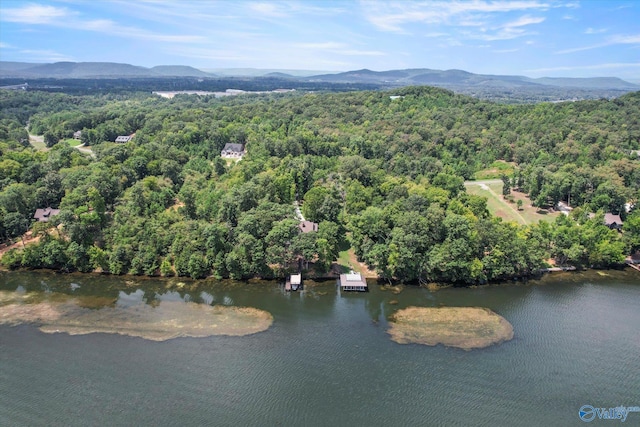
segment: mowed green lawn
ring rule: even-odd
[[[489,180],[485,181],[469,181],[465,182],[465,187],[468,193],[482,196],[487,198],[487,206],[490,212],[495,216],[503,218],[503,220],[515,222],[523,225],[534,224],[541,220],[546,221],[554,221],[557,216],[561,214],[560,212],[550,212],[536,208],[531,206],[531,201],[527,198],[525,194],[518,192],[511,193],[516,201],[519,199],[523,201],[522,210],[518,210],[516,202],[510,203],[503,199],[502,194],[503,183],[499,180]]]
[[[69,146],[74,147],[75,147],[83,143],[79,140],[73,139],[74,138],[70,138],[62,141],[66,142]]]

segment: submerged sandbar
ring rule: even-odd
[[[59,295],[55,298],[29,302],[25,296],[2,294],[0,300],[0,323],[13,325],[29,323],[38,325],[40,330],[47,333],[63,332],[72,335],[79,335],[93,333],[107,333],[133,336],[156,341],[161,341],[181,337],[204,337],[216,335],[241,336],[266,331],[271,325],[274,319],[270,313],[255,308],[200,304],[191,302],[175,301],[162,301],[153,306],[144,303],[127,306],[110,305],[97,308],[89,308],[83,298],[79,298]]]
[[[501,316],[486,308],[472,307],[442,307],[438,308],[416,307],[409,307],[395,312],[390,321],[390,327],[388,331],[393,341],[402,344],[414,343],[434,346],[438,344],[467,350],[485,347],[512,339],[514,334],[512,325]]]

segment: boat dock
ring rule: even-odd
[[[366,292],[368,288],[365,277],[364,279],[361,274],[351,271],[349,274],[340,274],[340,287],[341,291],[353,291]]]
[[[296,274],[293,274],[289,276],[285,283],[285,291],[294,291],[301,290],[302,288],[302,278],[300,273]]]

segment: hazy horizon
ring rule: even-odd
[[[115,62],[150,67],[161,65],[186,65],[203,70],[226,69],[311,70],[341,72],[367,68],[376,71],[413,68],[459,69],[478,74],[519,75],[531,77],[616,77],[636,82],[640,79],[640,5],[633,1],[495,1],[483,0],[459,2],[329,1],[231,1],[206,2],[161,0],[127,2],[120,0],[88,2],[49,0],[28,2],[10,0],[0,3],[0,61],[47,63],[63,61],[80,62]]]

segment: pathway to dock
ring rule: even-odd
[[[304,222],[305,220],[305,219],[301,211],[299,204],[298,200],[294,201],[295,213],[295,214],[297,218],[300,222]]]

